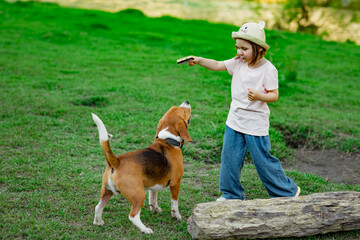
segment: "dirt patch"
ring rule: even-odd
[[[296,151],[295,157],[296,161],[291,163],[284,164],[284,168],[291,170],[297,170],[298,172],[311,173],[322,177],[327,180],[337,183],[360,184],[360,154],[352,154],[342,153],[332,149],[328,150],[314,150],[300,149]]]

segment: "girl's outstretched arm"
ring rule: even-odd
[[[226,71],[226,68],[224,62],[220,61],[216,61],[216,60],[199,57],[194,57],[194,60],[188,63],[190,66],[194,66],[197,64],[211,70],[216,71]]]

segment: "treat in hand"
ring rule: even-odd
[[[194,56],[188,56],[177,60],[177,64],[181,64],[190,62],[194,60],[195,59]]]

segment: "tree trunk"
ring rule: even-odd
[[[211,239],[268,238],[291,237],[298,237],[342,231],[346,231],[360,229],[360,192],[329,192],[297,197],[248,200],[249,201],[231,200],[216,202],[200,203],[195,206],[191,215],[188,220],[188,231],[193,239]]]

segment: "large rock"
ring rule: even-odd
[[[360,229],[360,192],[327,192],[293,198],[280,198],[248,200],[250,201],[231,200],[220,202],[210,202],[197,204],[188,220],[188,231],[193,239],[212,239],[267,238],[290,237],[297,237],[351,230]]]

